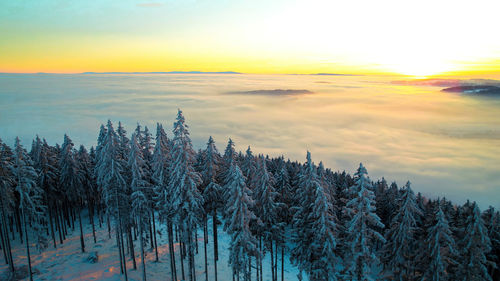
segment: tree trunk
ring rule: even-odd
[[[59,211],[56,205],[55,215],[56,223],[58,227],[58,232],[59,236],[60,244],[63,244],[63,232],[61,223],[60,218]]]
[[[85,251],[85,246],[83,232],[81,216],[81,207],[80,205],[78,212],[79,220],[80,232],[80,236],[81,250],[83,254]]]
[[[173,230],[171,222],[169,218],[167,221],[167,229],[168,237],[169,249],[171,266],[171,270],[172,280],[177,280],[177,275],[175,261],[175,250],[173,240]]]
[[[152,221],[153,225],[154,239],[154,245],[156,258],[156,262],[160,261],[159,260],[158,251],[157,243],[156,232],[155,219],[154,210],[152,210]]]
[[[7,222],[5,218],[5,214],[3,210],[2,213],[2,228],[3,234],[5,241],[4,253],[6,253],[9,266],[10,270],[13,272],[15,271],[12,255],[10,242],[7,225]]]
[[[89,201],[89,216],[92,228],[94,243],[96,243],[95,225],[94,220],[95,215],[94,214],[94,203],[93,201]]]
[[[150,240],[151,249],[155,248],[154,247],[154,240],[152,226],[152,218],[149,218],[148,220],[149,224]],[[154,212],[153,210],[152,212]]]
[[[180,240],[179,244],[181,260],[181,268],[182,280],[185,280],[184,263],[184,257],[183,242],[181,241]]]
[[[120,230],[119,232],[120,236],[121,248],[123,260],[123,264],[124,270],[125,280],[127,281],[128,279],[127,267],[126,262],[126,257],[124,249],[124,243],[122,227],[121,220],[120,221]]]
[[[19,232],[20,240],[21,244],[23,244],[23,235],[21,225],[21,220],[19,212],[20,212],[19,209],[16,209],[15,216],[16,223],[18,234]]]
[[[145,261],[144,250],[143,243],[144,245],[143,239],[142,222],[139,220],[138,226],[139,230],[139,239],[141,255],[142,271],[142,280],[145,281],[146,281],[146,270]]]
[[[272,277],[272,281],[275,281],[274,270],[274,260],[273,243],[271,239],[270,244],[270,251],[271,265]]]
[[[54,229],[53,222],[52,207],[51,209],[49,205],[48,207],[49,219],[50,228],[51,232],[51,236],[53,241],[54,248],[57,248],[56,243],[56,239]]]
[[[135,257],[134,245],[132,239],[131,227],[129,225],[127,228],[128,241],[130,254],[133,262],[133,267],[135,271],[137,268]]]
[[[279,243],[275,242],[275,265],[274,272],[275,280],[277,281],[278,279],[278,244]]]
[[[218,244],[217,225],[217,212],[218,211],[214,210],[213,217],[213,235],[214,245],[214,249],[215,265],[217,260],[218,262]],[[217,270],[216,272],[216,276],[217,276]],[[216,281],[217,281],[217,277],[216,277]]]
[[[216,210],[214,210],[212,218],[212,226],[214,249],[213,253],[214,267],[214,273],[215,281],[218,281],[217,262],[217,220],[217,215]]]
[[[108,234],[108,238],[111,239],[111,228],[110,217],[108,213],[107,218]]]
[[[119,253],[120,269],[120,273],[122,274],[124,273],[123,266],[123,257],[121,249],[122,249],[121,247],[119,235],[119,230],[117,226],[116,230],[115,235],[116,233],[116,238],[117,246]]]
[[[207,246],[208,242],[207,235],[208,235],[207,230],[207,217],[205,213],[204,218],[204,223],[203,227],[204,233],[204,250],[205,268],[205,274],[206,280],[204,281],[208,281],[208,268],[207,251]]]
[[[284,281],[284,244],[282,245],[281,254],[281,281]]]
[[[30,281],[33,281],[31,262],[30,252],[29,247],[29,241],[27,228],[27,224],[26,217],[24,213],[24,211],[22,211],[22,215],[23,217],[25,234],[26,246],[27,260],[28,258],[29,275]]]

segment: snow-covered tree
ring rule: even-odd
[[[338,229],[337,231],[336,219],[328,193],[322,185],[312,162],[309,150],[307,153],[307,160],[300,174],[298,188],[296,195],[296,202],[300,202],[298,206],[294,206],[295,212],[293,219],[293,239],[295,246],[292,250],[291,260],[293,264],[297,265],[300,271],[305,271],[310,280],[337,280],[338,275],[335,265],[339,261],[336,252]]]
[[[234,275],[243,274],[245,280],[249,281],[251,277],[250,273],[251,257],[255,257],[257,260],[260,259],[261,255],[258,249],[257,240],[252,234],[250,230],[250,221],[256,219],[255,215],[251,210],[253,203],[251,196],[251,191],[246,187],[245,180],[240,169],[237,164],[233,162],[228,173],[228,182],[225,184],[228,191],[228,200],[226,203],[226,211],[228,215],[228,220],[226,220],[224,228],[231,236],[229,265],[231,266]]]
[[[422,212],[417,205],[415,196],[408,181],[403,190],[402,194],[397,203],[398,207],[394,216],[391,222],[390,227],[386,233],[386,238],[387,242],[384,246],[382,259],[389,276],[394,280],[411,280],[415,274],[415,255],[417,247],[415,233],[417,229],[417,224],[420,219]]]
[[[13,262],[11,247],[8,231],[7,217],[12,213],[15,206],[15,200],[14,189],[15,185],[14,162],[13,164],[14,159],[12,149],[0,140],[0,215],[1,229],[0,227],[2,242],[2,247],[5,259],[8,264],[11,271],[15,270]]]
[[[355,175],[355,184],[350,187],[351,200],[346,205],[348,215],[351,219],[347,223],[345,227],[346,234],[345,241],[346,252],[345,263],[346,274],[349,279],[359,281],[372,280],[372,266],[378,264],[378,258],[375,253],[374,247],[377,240],[385,242],[384,237],[376,229],[384,227],[380,219],[376,214],[375,201],[375,196],[372,190],[371,182],[368,177],[366,169],[361,163]]]
[[[108,215],[112,216],[115,221],[116,239],[119,252],[121,268],[127,278],[125,255],[123,248],[123,237],[122,233],[124,221],[126,218],[122,217],[126,212],[129,199],[126,192],[126,181],[123,175],[126,163],[122,156],[122,152],[120,146],[120,140],[113,127],[112,123],[108,120],[105,139],[102,142],[102,147],[98,156],[97,171],[97,182],[99,186],[106,205]]]
[[[144,250],[144,232],[148,225],[148,221],[150,212],[150,206],[145,194],[145,190],[148,186],[148,182],[144,178],[143,168],[145,167],[145,162],[143,158],[142,153],[137,137],[136,132],[132,136],[130,143],[130,152],[128,160],[128,166],[131,172],[131,181],[130,185],[132,190],[131,201],[132,205],[131,214],[131,219],[137,221],[142,265],[142,277],[143,281],[146,281],[146,272]]]
[[[187,253],[189,269],[188,275],[190,280],[195,280],[194,263],[194,233],[201,222],[203,210],[203,198],[199,192],[198,187],[202,181],[199,173],[194,170],[195,155],[189,135],[188,128],[181,110],[179,109],[173,131],[172,163],[170,169],[169,187],[174,195],[174,200],[171,205],[175,211],[174,215],[174,219],[180,230],[183,242],[187,247]]]
[[[69,201],[77,206],[77,210],[79,218],[80,232],[80,241],[81,251],[85,253],[85,245],[81,217],[81,209],[82,199],[81,195],[85,193],[82,187],[82,180],[81,175],[79,171],[79,165],[75,156],[74,144],[70,138],[65,134],[60,158],[59,162],[60,170],[60,183],[65,189],[65,193]]]
[[[425,272],[423,274],[422,280],[428,281],[450,280],[449,271],[449,266],[455,263],[453,258],[456,254],[456,245],[451,232],[450,227],[438,201],[434,217],[434,223],[428,231],[424,247],[427,249],[426,254],[426,258],[427,264]]]
[[[169,168],[171,160],[169,141],[162,125],[157,122],[156,143],[152,158],[151,171],[152,169],[152,178],[154,185],[154,196],[145,195],[151,199],[152,204],[154,201],[154,206],[158,211],[160,219],[166,222],[167,226],[171,271],[171,275],[172,279],[177,280],[175,265],[173,238],[173,218],[174,214],[173,203],[173,199],[175,196],[172,189],[169,185]],[[153,240],[156,241],[156,234],[154,230],[156,228],[154,218],[154,212],[152,213],[153,223],[152,243],[153,245]],[[158,260],[158,254],[156,242],[155,243],[155,252]],[[147,135],[143,137],[147,140]]]
[[[494,281],[500,278],[500,219],[500,212],[496,210],[491,205],[483,214],[483,220],[487,229],[489,238],[492,245],[492,250],[487,254],[487,258],[489,263],[489,269],[490,275]]]
[[[252,152],[250,146],[248,146],[244,159],[241,165],[241,170],[246,180],[247,187],[251,189],[255,188],[255,183],[256,179],[254,177],[255,174],[257,169],[256,164],[255,157],[254,157]]]
[[[16,185],[15,189],[19,197],[19,207],[23,221],[25,234],[27,255],[29,267],[29,274],[30,280],[33,280],[32,274],[31,261],[29,246],[28,226],[31,225],[36,235],[37,239],[36,243],[37,247],[40,251],[47,248],[48,243],[45,234],[46,229],[44,225],[46,220],[45,213],[46,206],[43,205],[43,190],[37,186],[36,182],[37,178],[37,174],[35,170],[31,159],[26,151],[21,144],[19,138],[16,138],[15,142],[14,157],[14,169],[13,169],[16,181]]]
[[[472,212],[467,219],[464,239],[459,243],[460,247],[460,261],[458,278],[465,281],[488,281],[492,279],[488,272],[486,254],[491,251],[491,242],[488,235],[488,231],[481,217],[481,213],[475,201],[471,206]]]
[[[203,165],[201,168],[201,174],[204,187],[203,192],[206,213],[212,215],[212,222],[214,246],[214,260],[215,280],[218,280],[217,271],[218,249],[217,220],[217,211],[224,205],[221,197],[222,193],[221,187],[218,183],[218,176],[220,169],[221,162],[222,160],[216,147],[213,139],[210,135],[207,145],[207,147],[203,154],[204,158],[203,161]]]

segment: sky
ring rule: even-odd
[[[367,1],[356,0],[344,1],[300,0],[296,1],[274,0],[241,1],[237,0],[166,0],[162,1],[110,0],[90,1],[32,0],[2,1],[0,5],[0,72],[52,72],[59,73],[123,71],[236,71],[248,73],[395,73],[420,77],[449,74],[464,74],[485,77],[500,74],[500,37],[498,33],[498,13],[500,0],[459,1],[455,0],[425,0],[413,1],[391,0]]]

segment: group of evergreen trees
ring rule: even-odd
[[[149,244],[158,261],[157,220],[165,224],[168,239],[170,278],[196,280],[195,256],[198,252],[198,230],[202,229],[204,234],[205,279],[217,280],[218,242],[218,225],[223,224],[223,229],[230,235],[229,264],[233,271],[233,280],[263,280],[263,258],[269,254],[272,281],[284,280],[284,254],[289,251],[291,262],[300,269],[299,280],[304,272],[310,280],[494,280],[500,279],[498,266],[500,254],[500,214],[493,207],[481,213],[476,203],[468,202],[460,207],[445,199],[431,200],[413,192],[409,182],[401,189],[394,182],[389,186],[385,180],[371,181],[365,168],[361,163],[354,176],[324,168],[323,164],[315,165],[308,151],[305,164],[262,155],[254,156],[249,146],[245,155],[236,152],[230,138],[223,155],[219,153],[211,136],[205,149],[197,152],[193,149],[183,114],[179,109],[171,140],[167,136],[162,125],[157,123],[155,142],[147,127],[138,126],[129,139],[120,122],[116,131],[111,122],[101,126],[96,148],[92,147],[88,153],[83,145],[77,150],[66,134],[62,145],[51,146],[37,136],[29,154],[17,138],[13,149],[0,141],[0,236],[4,259],[12,271],[16,270],[11,252],[11,242],[16,239],[25,242],[30,273],[32,279],[29,239],[34,238],[40,251],[51,245],[63,244],[70,228],[75,229],[75,221],[79,224],[81,251],[85,252],[85,242],[82,224],[82,211],[87,210],[95,244],[95,227],[107,227],[109,236],[114,232],[122,272],[127,280],[127,259],[136,267],[134,244],[139,243],[142,277],[146,281],[145,247]],[[207,256],[208,223],[212,220],[214,255],[210,260]],[[174,242],[180,242],[179,258],[174,251]],[[209,275],[208,262],[213,263],[215,272]]]

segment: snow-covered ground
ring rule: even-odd
[[[94,244],[90,224],[84,221],[84,228],[86,252],[81,254],[78,223],[74,231],[68,228],[68,235],[63,245],[57,244],[56,250],[50,240],[49,248],[39,254],[34,245],[30,248],[34,273],[34,280],[125,280],[124,276],[120,274],[120,267],[114,231],[109,240],[106,224],[96,228],[97,243]],[[155,262],[155,252],[148,245],[146,255],[146,272],[148,280],[171,280],[169,256],[166,229],[165,225],[159,224],[157,228],[159,235],[157,234],[159,255],[159,262]],[[223,230],[221,225],[218,229],[219,243],[218,280],[232,280],[232,274],[228,262],[230,237]],[[205,277],[203,242],[203,232],[201,228],[198,232],[199,246],[199,251],[196,257],[196,268],[197,280],[204,281]],[[14,262],[17,268],[27,265],[25,244],[20,244],[17,234],[12,246]],[[138,269],[133,271],[130,255],[127,255],[127,266],[129,280],[141,280],[139,243],[137,239],[135,243],[136,260]],[[208,266],[209,280],[214,280],[212,224],[209,219],[208,228],[209,235],[208,254]],[[285,252],[285,260],[284,279],[288,281],[297,280],[298,269],[290,264],[289,255]],[[270,256],[268,252],[263,261],[263,280],[271,280]],[[179,247],[177,242],[175,248],[178,277],[181,278]],[[97,263],[91,263],[86,260],[91,252],[97,252],[99,258]],[[7,273],[8,268],[3,259],[0,268],[0,280]],[[281,256],[277,255],[279,260],[278,279],[281,280]],[[251,277],[255,277],[255,270]],[[187,271],[187,262],[184,263]]]

